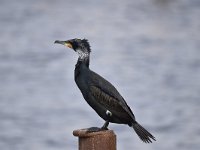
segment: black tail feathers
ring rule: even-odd
[[[135,121],[132,125],[133,128],[141,140],[146,143],[152,143],[152,140],[156,141],[155,137],[144,128],[138,123],[136,122]]]

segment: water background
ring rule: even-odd
[[[55,40],[62,40],[74,38],[88,38],[92,47],[90,68],[110,81],[118,89],[134,112],[138,121],[157,137],[157,142],[149,145],[141,142],[132,129],[127,126],[111,124],[109,128],[114,130],[117,135],[117,144],[118,150],[142,149],[151,150],[189,150],[200,150],[200,45],[200,0],[194,0],[108,0],[17,0],[0,0],[0,150],[77,150],[77,138],[72,135],[72,130],[94,126],[101,126],[104,122],[86,103],[75,84],[73,77],[74,66],[77,60],[77,56],[73,51],[62,46],[53,44]]]

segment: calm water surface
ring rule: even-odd
[[[57,39],[63,40],[73,38],[88,38],[92,46],[91,61],[91,69],[97,72],[113,83],[123,96],[134,112],[138,121],[146,128],[154,134],[157,139],[155,143],[148,145],[142,143],[131,128],[127,126],[111,124],[110,128],[117,134],[119,150],[137,149],[160,150],[189,150],[200,150],[200,144],[200,49],[200,0],[142,0],[138,1],[128,0],[119,1],[111,0],[82,1],[62,0],[22,0],[18,1],[0,0],[0,127],[0,150],[7,150],[73,150],[77,149],[77,139],[72,134],[72,130],[93,126],[101,126],[104,122],[85,102],[74,82],[73,77],[74,66],[76,62],[77,56],[72,50],[67,49],[60,45],[54,45],[53,42]]]

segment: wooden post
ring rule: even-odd
[[[73,135],[79,137],[79,150],[116,150],[116,137],[115,133],[111,130],[107,130],[95,132],[87,132],[87,129],[82,129],[78,130],[75,130],[73,131]]]

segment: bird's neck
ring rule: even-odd
[[[77,63],[77,65],[84,64],[89,68],[89,64],[90,54],[89,52],[85,52],[78,50],[77,51],[79,57]]]
[[[77,62],[76,67],[80,66],[81,65],[85,65],[88,69],[89,67],[89,57],[86,59],[81,59],[79,58]]]
[[[78,77],[82,71],[86,69],[87,71],[89,68],[89,57],[86,58],[88,59],[84,58],[86,59],[81,59],[80,56],[75,66],[75,79],[76,81]]]

